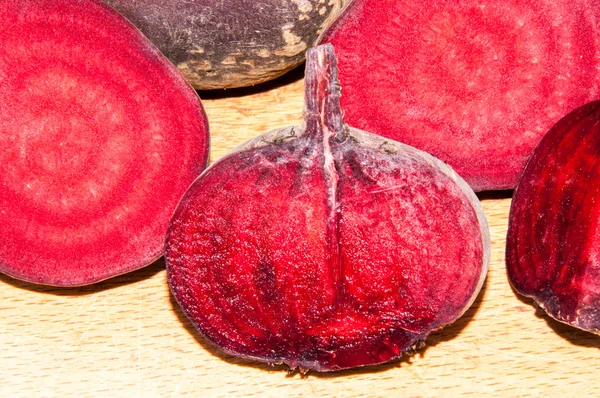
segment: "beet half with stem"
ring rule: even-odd
[[[339,85],[333,48],[328,45],[310,49],[306,58],[304,125],[276,130],[252,140],[213,164],[186,192],[172,220],[167,237],[166,259],[169,285],[179,305],[199,331],[228,353],[271,363],[286,363],[290,369],[328,371],[385,362],[398,357],[435,330],[455,321],[471,305],[481,287],[487,271],[490,245],[487,224],[478,200],[466,183],[442,162],[419,150],[344,125],[339,100]]]
[[[339,61],[340,81],[345,91],[341,100],[347,122],[353,126],[397,140],[428,152],[446,162],[469,183],[474,190],[512,189],[531,153],[544,134],[565,114],[600,97],[600,0],[458,0],[408,1],[354,0],[344,13],[324,34],[320,41],[334,44]]]
[[[0,271],[16,278],[42,284],[69,286],[89,284],[148,265],[162,255],[168,223],[183,193],[206,166],[208,151],[208,124],[198,95],[173,66],[128,20],[97,0],[3,0],[0,5]]]
[[[600,110],[600,101],[595,101],[581,107],[561,119],[542,140],[529,161],[515,191],[510,211],[506,250],[506,262],[509,281],[517,292],[532,299],[553,318],[576,327],[596,333],[600,332],[600,235],[598,231],[600,220]]]
[[[314,44],[320,34],[340,13],[346,0],[142,0],[103,0],[133,22],[180,70],[196,89],[205,90],[248,86],[270,80],[281,75],[302,63],[306,49]]]

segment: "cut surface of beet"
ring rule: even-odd
[[[391,138],[426,151],[446,162],[476,190],[513,189],[530,154],[543,135],[565,114],[600,96],[600,1],[594,0],[485,0],[476,2],[467,0],[401,1],[355,0],[320,40],[334,45],[339,61],[340,81],[345,91],[341,100],[347,122],[356,127]]]
[[[328,45],[309,49],[306,71],[305,125],[286,128],[262,135],[230,153],[207,169],[184,196],[172,220],[167,237],[166,261],[169,285],[179,304],[198,330],[226,352],[271,363],[286,363],[291,369],[327,371],[385,362],[398,357],[432,331],[453,322],[470,306],[484,281],[489,257],[489,239],[486,221],[478,200],[466,183],[442,162],[419,150],[347,126],[342,121],[336,65],[332,47]]]
[[[96,0],[8,0],[0,2],[0,208],[0,271],[16,278],[42,284],[69,286],[88,284],[150,264],[164,253],[164,239],[170,218],[181,196],[206,165],[208,153],[208,127],[205,114],[197,94],[178,72],[136,28],[110,8]]]
[[[600,156],[600,101],[595,101],[573,111],[558,122],[540,142],[527,165],[515,191],[510,213],[506,252],[506,262],[509,281],[518,293],[532,298],[553,318],[582,329],[598,333],[600,326],[600,238],[598,231],[600,216]]]
[[[257,84],[279,76],[302,63],[306,49],[313,45],[324,29],[339,15],[346,0],[232,0],[103,0],[133,22],[179,69],[195,88],[202,90],[241,87]]]

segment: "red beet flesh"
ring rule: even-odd
[[[176,70],[129,22],[108,7],[94,0],[7,0],[0,2],[0,201],[0,271],[17,278],[37,283],[66,286],[88,284],[147,265],[162,255],[168,222],[182,194],[207,164],[208,129],[205,115],[197,95]]]
[[[476,190],[513,189],[530,154],[543,135],[565,114],[600,96],[600,0],[484,0],[475,2],[466,0],[401,1],[355,0],[340,19],[324,34],[322,41],[334,44],[340,67],[340,81],[345,91],[341,100],[347,122],[356,127],[391,138],[426,151],[448,163]]]
[[[600,156],[600,102],[592,102],[570,113],[549,131],[535,150],[523,173],[514,195],[510,213],[506,252],[506,261],[509,280],[518,293],[533,298],[549,315],[558,320],[585,330],[596,332],[600,331],[600,236],[598,232],[600,206]]]
[[[286,363],[291,369],[327,371],[384,362],[396,358],[429,333],[456,320],[473,301],[486,275],[489,246],[487,226],[478,200],[468,186],[442,162],[416,149],[345,126],[342,122],[334,54],[331,46],[320,46],[307,52],[305,125],[270,132],[244,145],[210,167],[187,191],[174,216],[167,237],[166,261],[170,288],[187,316],[204,335],[228,353],[272,363]]]

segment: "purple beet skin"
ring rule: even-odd
[[[338,16],[347,0],[233,0],[103,0],[130,20],[172,61],[195,88],[203,90],[240,87],[257,84],[280,76],[303,62],[306,49],[314,44],[322,30]]]
[[[577,109],[558,122],[543,139],[535,150],[525,169],[514,195],[510,214],[506,253],[506,261],[509,280],[518,293],[530,297],[553,318],[579,328],[597,333],[600,327],[600,236],[598,232],[600,207],[600,183],[600,100]]]
[[[169,284],[179,304],[198,330],[227,353],[270,363],[284,363],[291,369],[327,371],[380,363],[399,357],[433,331],[453,322],[466,311],[479,291],[487,271],[489,240],[487,225],[480,204],[468,185],[442,162],[414,148],[348,127],[341,119],[336,63],[331,45],[310,49],[306,70],[306,100],[304,125],[286,128],[260,136],[212,165],[189,189],[175,213],[168,233],[166,258]]]

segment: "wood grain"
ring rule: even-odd
[[[0,275],[0,396],[60,397],[65,396],[88,397],[256,396],[265,397],[300,396],[352,397],[357,396],[524,396],[600,396],[598,337],[555,322],[535,309],[528,300],[518,298],[508,284],[504,267],[504,246],[511,192],[480,194],[490,225],[493,249],[489,274],[483,289],[473,306],[458,322],[431,335],[426,346],[414,355],[385,365],[327,374],[289,375],[282,369],[235,358],[220,352],[194,331],[169,294],[162,260],[142,270],[89,286],[69,289],[35,286]],[[212,130],[211,159],[217,159],[235,146],[256,135],[281,126],[300,123],[302,108],[302,75],[297,71],[279,80],[256,88],[202,94]]]

